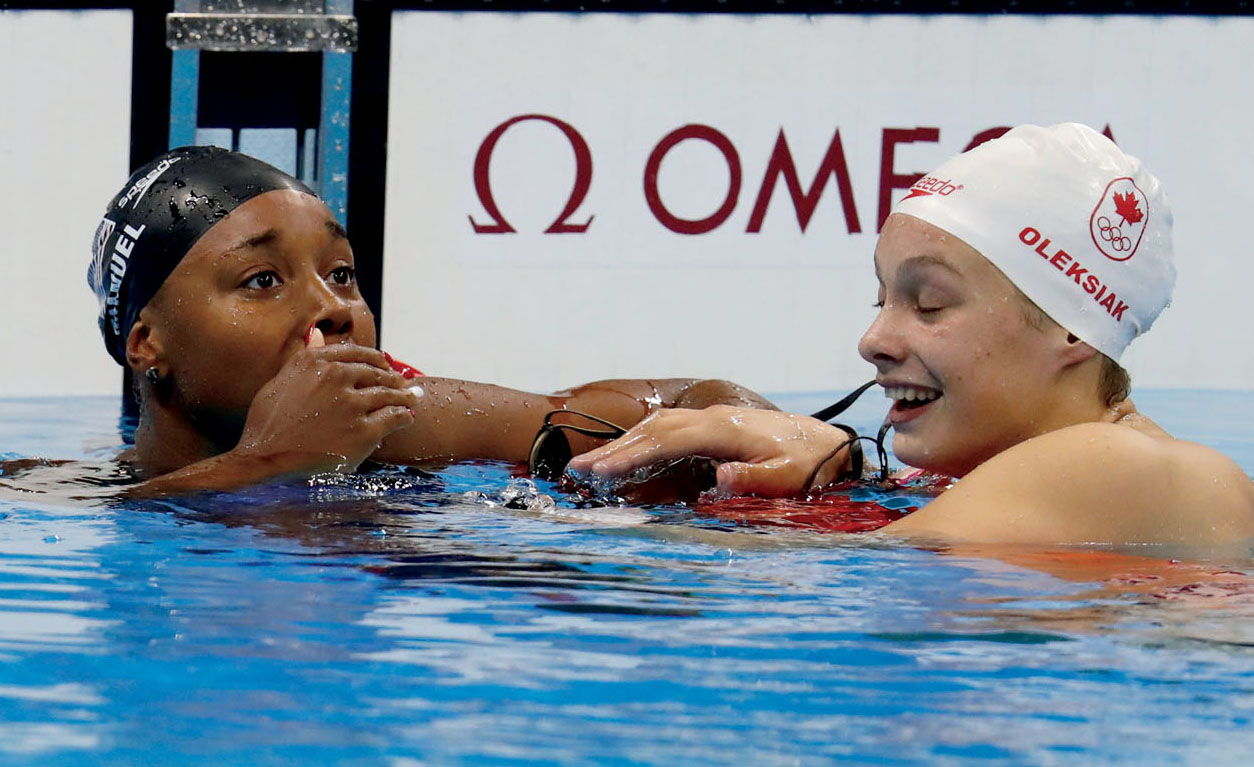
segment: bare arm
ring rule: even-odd
[[[924,508],[884,528],[884,532],[929,541],[1007,544],[1157,543],[1213,545],[1254,538],[1254,483],[1231,460],[1210,448],[1173,439],[1160,430],[1092,422],[1066,428],[1023,442],[990,459]],[[718,469],[718,488],[731,494],[786,495],[807,489],[807,478],[820,485],[847,464],[847,457],[834,449],[844,440],[839,430],[803,416],[712,407],[700,412],[678,410],[657,414],[615,442],[573,459],[569,469],[605,480],[626,477],[635,470],[684,456],[699,455],[725,461]]]
[[[680,407],[700,408],[727,403],[758,409],[775,409],[768,400],[749,390],[726,381],[685,379],[636,380],[632,379],[598,381],[551,395],[534,394],[498,386],[447,378],[419,378],[411,383],[421,387],[425,394],[415,408],[414,424],[390,434],[373,457],[377,460],[396,463],[417,463],[481,458],[524,462],[546,412],[557,409],[575,410],[599,416],[627,429],[657,410]],[[594,447],[596,440],[572,435],[572,446],[576,452]]]
[[[352,470],[366,457],[397,463],[415,463],[479,458],[524,461],[546,412],[562,408],[586,411],[628,427],[655,409],[680,405],[703,407],[711,403],[731,401],[764,408],[774,407],[757,394],[729,382],[682,379],[601,381],[549,396],[454,379],[426,378],[406,381],[388,368],[388,364],[377,351],[349,346],[307,351],[296,357],[254,400],[243,437],[234,449],[169,472],[127,489],[128,495],[144,497],[236,488],[284,475],[308,475],[317,471]],[[576,450],[595,445],[591,439],[576,437]]]
[[[276,453],[251,453],[245,450],[233,450],[192,464],[188,466],[125,488],[121,494],[135,498],[152,498],[200,492],[232,490],[285,476],[308,476],[320,470],[330,470],[336,467],[328,463],[326,454],[299,451]]]
[[[127,495],[146,497],[209,490],[228,490],[284,475],[309,475],[320,471],[353,470],[375,450],[386,435],[413,422],[413,409],[420,400],[377,350],[354,345],[308,347],[292,357],[252,400],[238,445],[226,452],[189,463],[163,453],[158,434],[148,437],[147,461],[142,454],[132,456],[133,466],[157,476],[127,489]]]

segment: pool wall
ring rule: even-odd
[[[1174,206],[1179,274],[1174,304],[1125,358],[1138,386],[1248,389],[1254,386],[1254,349],[1224,330],[1240,320],[1243,295],[1254,269],[1240,244],[1254,154],[1245,150],[1254,103],[1232,98],[1254,75],[1254,19],[1086,16],[624,15],[413,13],[396,14],[393,29],[383,337],[385,345],[428,370],[544,390],[600,376],[692,375],[729,377],[763,391],[798,391],[856,385],[872,372],[855,351],[877,293],[871,259],[880,217],[917,176],[999,126],[1075,120],[1105,129],[1160,176]],[[794,169],[798,189],[788,192],[786,172]]]
[[[386,160],[382,317],[384,347],[428,372],[547,390],[601,377],[695,375],[736,379],[762,391],[793,392],[853,385],[870,373],[854,349],[875,297],[871,255],[880,215],[916,175],[993,129],[1021,122],[1080,120],[1104,128],[1161,176],[1174,204],[1179,275],[1174,305],[1125,358],[1138,387],[1254,389],[1254,348],[1234,334],[1254,265],[1244,254],[1243,218],[1254,155],[1244,149],[1254,104],[1235,96],[1254,78],[1254,19],[1239,17],[1130,16],[950,16],[477,13],[397,11],[391,15],[387,142],[375,148]],[[127,175],[132,121],[132,11],[0,11],[0,225],[7,230],[0,294],[21,332],[9,333],[0,396],[116,393],[121,377],[97,338],[94,301],[83,280],[92,235],[105,201]],[[378,259],[367,210],[348,217],[362,260]],[[357,56],[380,55],[375,39],[364,33]]]
[[[131,124],[131,11],[121,10],[74,12],[0,10],[0,226],[3,230],[0,300],[9,315],[3,348],[6,363],[0,367],[0,396],[116,393],[121,389],[118,367],[104,351],[96,324],[97,305],[85,278],[94,233],[109,198],[128,177]]]

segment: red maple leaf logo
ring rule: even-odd
[[[1117,214],[1122,217],[1125,223],[1130,224],[1135,224],[1141,222],[1144,216],[1143,212],[1138,209],[1139,202],[1134,193],[1129,192],[1125,195],[1117,192],[1114,195],[1115,209]]]

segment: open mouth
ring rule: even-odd
[[[924,407],[942,396],[939,390],[909,386],[894,386],[885,388],[885,396],[893,401],[893,410],[912,410]]]

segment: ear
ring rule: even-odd
[[[160,368],[164,355],[164,351],[160,333],[152,323],[152,316],[145,307],[129,332],[126,342],[126,356],[128,364],[138,376],[154,366]],[[169,371],[161,371],[163,375]]]
[[[1097,350],[1071,333],[1064,330],[1065,341],[1059,348],[1060,361],[1064,367],[1068,368],[1076,366],[1096,357],[1098,354]]]

